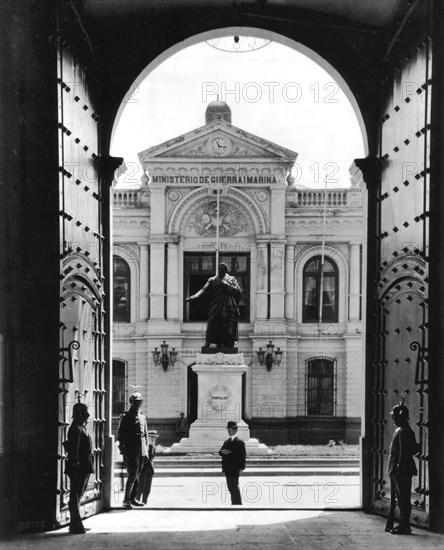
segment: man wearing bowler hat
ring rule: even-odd
[[[229,437],[224,443],[218,454],[222,457],[222,470],[225,475],[229,492],[230,492],[232,505],[241,505],[242,503],[239,485],[239,473],[245,469],[246,453],[245,443],[237,437],[238,425],[233,421],[228,421],[227,428]]]

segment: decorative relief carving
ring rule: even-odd
[[[149,227],[149,223],[146,219],[129,221],[125,219],[116,219],[116,216],[113,221],[113,226],[116,228],[139,228],[137,227],[144,228]]]
[[[233,354],[225,354],[220,352],[215,354],[208,354],[196,353],[196,364],[213,365],[244,365],[243,353]]]
[[[233,151],[233,156],[251,156],[251,151],[248,150],[242,147],[236,146]]]
[[[266,191],[262,190],[256,193],[256,198],[260,203],[265,202],[268,198],[268,194]]]
[[[217,204],[215,200],[198,207],[189,219],[186,228],[187,233],[193,230],[200,236],[215,236],[217,223]],[[225,203],[220,203],[219,208],[219,235],[222,237],[233,236],[244,232],[248,232],[249,228],[249,224],[241,210],[237,208],[233,205],[229,205]]]
[[[356,220],[352,221],[348,220],[336,220],[332,221],[326,220],[326,227],[337,229],[345,229],[354,228],[358,229],[362,227],[362,220]],[[290,227],[305,228],[311,228],[309,229],[317,228],[322,229],[323,225],[322,220],[293,220],[287,218],[286,225]]]
[[[206,156],[207,154],[204,147],[204,143],[200,143],[194,147],[189,149],[185,151],[180,151],[180,156],[187,156],[194,157],[198,156],[199,157]]]
[[[232,397],[231,391],[225,386],[221,385],[217,385],[209,389],[207,396],[207,403],[213,410],[218,411],[226,410],[230,408]]]
[[[168,199],[172,202],[176,202],[180,197],[180,195],[178,191],[174,189],[168,192]]]
[[[233,186],[229,190],[229,195],[225,197],[224,201],[233,205],[243,211],[243,219],[249,220],[249,227],[251,232],[259,234],[267,232],[268,228],[268,218],[262,209],[251,194],[241,191]],[[168,213],[168,231],[172,233],[185,234],[185,227],[188,223],[188,212],[196,208],[195,204],[208,204],[208,192],[206,188],[197,188],[190,191],[183,191],[186,195],[181,200],[176,203],[171,203],[171,212]]]

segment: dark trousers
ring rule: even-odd
[[[242,504],[241,495],[239,485],[239,473],[231,473],[225,472],[227,487],[230,493],[231,497],[231,502],[234,506],[234,504]]]
[[[399,526],[403,528],[408,528],[410,524],[411,506],[411,489],[412,475],[402,473],[398,473],[395,475],[391,475],[391,481],[394,485],[395,489],[395,493],[399,509]]]
[[[88,473],[75,472],[73,475],[69,475],[70,483],[70,494],[68,506],[70,513],[70,528],[80,529],[84,527],[80,515],[80,501],[83,495],[86,490],[90,474]]]
[[[140,473],[138,481],[136,481],[136,488],[135,495],[137,500],[141,501],[145,504],[147,503],[151,488],[153,476],[154,475],[151,468],[150,469],[149,464],[148,460],[144,465]]]
[[[149,458],[140,454],[127,454],[124,458],[128,472],[128,476],[125,489],[124,501],[128,502],[136,498],[137,484],[140,474],[145,463]]]

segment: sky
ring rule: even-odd
[[[297,184],[313,188],[350,187],[349,167],[354,159],[365,156],[362,134],[354,111],[349,101],[338,85],[326,71],[306,56],[283,44],[240,36],[240,52],[233,49],[236,45],[232,37],[197,44],[186,48],[169,58],[149,73],[140,84],[130,89],[125,100],[123,112],[115,129],[111,145],[111,155],[124,158],[127,170],[120,178],[118,187],[139,187],[142,173],[137,154],[146,149],[204,125],[206,106],[218,97],[231,107],[233,125],[298,153],[293,175]]]

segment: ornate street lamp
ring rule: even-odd
[[[266,346],[267,350],[265,352],[260,346],[257,352],[258,360],[261,366],[265,363],[267,371],[271,371],[272,365],[275,363],[278,367],[280,364],[282,359],[283,351],[280,350],[280,347],[277,347],[276,351],[274,351],[274,345],[271,340]]]
[[[171,351],[168,351],[168,344],[164,340],[160,347],[161,348],[160,352],[156,346],[155,349],[152,353],[153,355],[154,364],[157,365],[162,364],[163,370],[167,371],[169,365],[173,366],[177,359],[177,352],[173,347]]]

